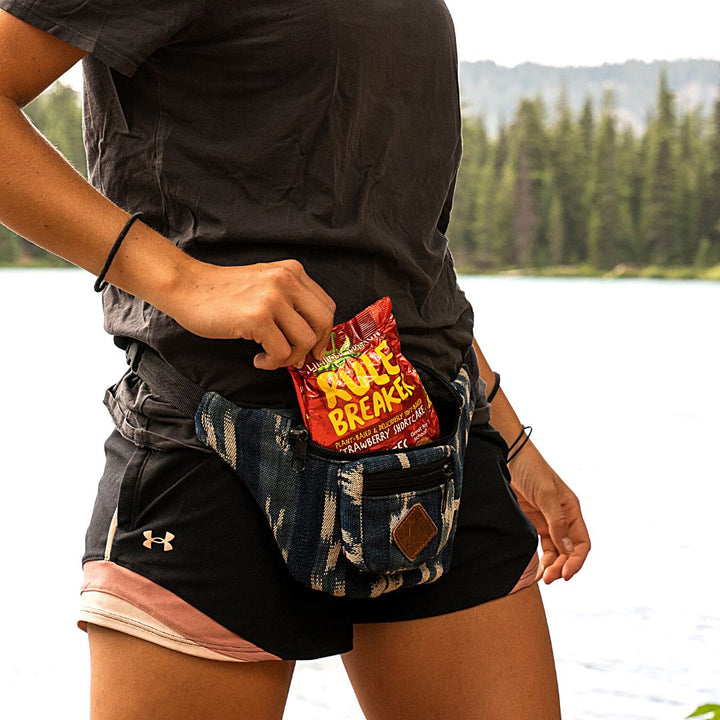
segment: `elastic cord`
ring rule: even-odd
[[[509,453],[507,461],[508,463],[515,458],[529,440],[533,430],[532,426],[523,426],[522,429],[517,437],[509,447],[508,450]]]
[[[111,248],[101,272],[95,282],[93,287],[96,292],[101,292],[108,284],[105,277],[122,243],[133,224],[144,215],[140,211],[130,216]]]
[[[487,397],[487,403],[491,403],[498,391],[500,387],[500,383],[501,377],[498,372],[492,372],[495,378],[495,382],[494,386]]]

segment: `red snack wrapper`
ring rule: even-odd
[[[432,441],[439,436],[439,424],[435,411],[416,371],[402,353],[390,298],[384,297],[348,321],[333,327],[330,344],[322,361],[310,360],[300,368],[289,368],[305,423],[312,439],[323,446],[340,452],[357,453],[414,446]]]

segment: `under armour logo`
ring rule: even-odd
[[[170,541],[174,539],[175,535],[169,532],[166,532],[164,537],[157,537],[153,536],[153,531],[149,530],[142,533],[146,539],[143,543],[143,546],[152,550],[153,543],[158,544],[163,544],[163,550],[167,552],[173,550],[173,547]]]

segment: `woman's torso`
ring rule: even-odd
[[[450,377],[471,341],[472,310],[458,287],[444,232],[460,153],[460,125],[454,35],[448,11],[441,0],[267,0],[261,3],[209,0],[187,14],[190,19],[164,46],[156,49],[129,78],[89,55],[85,62],[85,133],[91,181],[125,210],[143,210],[148,223],[197,258],[216,264],[242,264],[296,258],[337,303],[336,322],[344,321],[383,295],[391,296],[405,354]],[[208,340],[192,335],[151,306],[113,287],[104,296],[106,327],[113,335],[135,337],[149,344],[192,380],[240,402],[278,406],[293,404],[294,395],[287,371],[261,372],[251,365],[259,346],[247,341]],[[127,28],[129,44],[142,28]]]

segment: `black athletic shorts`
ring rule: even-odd
[[[190,448],[166,451],[138,447],[114,431],[106,443],[106,463],[86,540],[80,626],[93,622],[173,649],[201,657],[238,661],[318,658],[352,650],[353,624],[417,619],[457,611],[510,594],[537,581],[537,532],[519,507],[510,485],[506,461],[507,447],[498,433],[488,426],[472,426],[465,459],[463,489],[451,570],[434,583],[402,589],[371,599],[339,598],[306,588],[289,575],[264,516],[238,476],[217,455]]]

